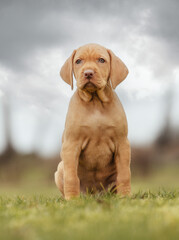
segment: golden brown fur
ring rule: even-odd
[[[71,99],[66,119],[65,129],[63,133],[61,155],[62,160],[59,164],[55,176],[55,181],[57,186],[66,199],[79,195],[81,191],[85,192],[87,191],[94,192],[109,188],[114,189],[115,187],[117,193],[125,195],[130,193],[130,146],[127,138],[128,130],[126,117],[122,106],[118,98],[113,89],[122,81],[126,78],[128,71],[124,63],[109,50],[97,44],[89,44],[76,49],[63,66],[60,73],[63,80],[73,87],[73,73],[77,82],[77,89]]]

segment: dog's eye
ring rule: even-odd
[[[77,59],[76,62],[76,64],[80,64],[81,63],[81,59]]]
[[[101,63],[104,63],[106,61],[102,58],[100,58],[97,60]]]

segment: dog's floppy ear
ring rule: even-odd
[[[124,63],[110,50],[108,50],[108,51],[110,58],[110,78],[113,89],[115,89],[117,85],[123,81],[127,76],[128,74],[128,70]]]
[[[62,67],[60,71],[60,75],[63,80],[68,84],[71,85],[71,89],[73,90],[73,59],[76,52],[76,50],[74,50],[72,54],[66,61]]]

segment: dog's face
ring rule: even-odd
[[[72,55],[68,58],[64,65],[62,66],[60,74],[63,80],[69,84],[73,88],[73,72],[77,82],[77,86],[80,90],[84,90],[90,92],[94,92],[98,90],[104,89],[110,79],[113,88],[115,88],[119,83],[125,79],[128,73],[128,70],[124,63],[116,56],[115,56],[113,52],[97,44],[88,44],[73,51]]]
[[[90,92],[93,92],[99,89],[101,89],[105,87],[109,78],[110,70],[110,57],[107,51],[104,47],[90,44],[92,45],[90,45],[84,46],[78,49],[75,54],[73,60],[73,67],[74,75],[77,81],[77,87],[82,90],[86,90]]]

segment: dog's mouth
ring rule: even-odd
[[[85,89],[91,92],[93,92],[97,90],[97,86],[93,83],[92,82],[88,82],[84,85],[83,89]]]
[[[84,86],[85,89],[86,87],[89,88],[93,87],[94,88],[95,87],[96,88],[95,84],[91,82],[87,82]]]

